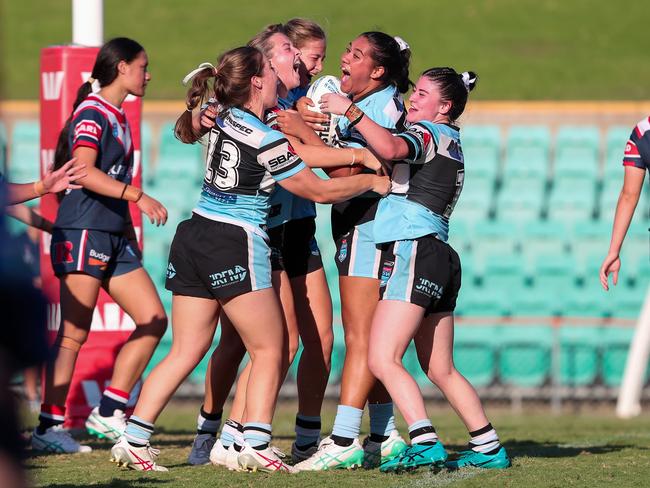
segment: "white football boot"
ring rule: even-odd
[[[57,425],[47,429],[43,434],[39,434],[34,429],[31,440],[32,449],[52,453],[88,453],[92,451],[92,447],[80,444],[74,440],[68,430],[64,429],[62,425]]]
[[[209,434],[197,434],[194,439],[191,451],[188,457],[188,463],[191,465],[203,465],[211,463],[211,454],[216,441],[216,436]]]
[[[358,440],[355,438],[350,446],[339,446],[329,437],[325,437],[321,442],[316,452],[311,457],[293,466],[298,471],[318,471],[336,469],[352,469],[361,467],[363,463],[364,451]]]
[[[91,412],[85,423],[85,427],[90,434],[102,439],[106,439],[115,441],[121,437],[126,428],[126,417],[123,411],[115,409],[111,417],[104,417],[99,414],[99,407],[95,407]]]
[[[277,448],[269,447],[263,450],[258,450],[245,443],[242,449],[239,453],[238,460],[239,467],[245,471],[282,472],[291,473],[295,472],[294,468],[284,463],[277,453]]]
[[[397,430],[393,430],[388,438],[384,441],[380,443],[372,441],[367,437],[363,443],[364,456],[363,467],[367,469],[371,469],[379,467],[384,463],[390,461],[405,451],[409,447]]]
[[[226,455],[225,465],[228,470],[233,471],[239,471],[243,470],[239,467],[238,459],[240,452],[235,449],[235,445],[234,443],[229,446],[227,450]]]
[[[144,471],[151,471],[168,472],[167,468],[156,464],[156,459],[161,451],[157,449],[152,448],[150,443],[143,447],[135,447],[130,445],[123,436],[111,449],[111,462],[115,462],[119,467],[123,466],[133,470]]]

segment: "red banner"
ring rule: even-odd
[[[103,390],[110,380],[116,355],[135,327],[133,321],[102,289],[94,313],[89,338],[80,351],[67,400],[66,426],[81,426],[94,406],[98,404]],[[40,174],[52,163],[59,133],[70,114],[80,85],[89,78],[99,48],[71,46],[53,46],[41,50],[40,111]],[[50,260],[50,234],[41,233],[40,254],[43,291],[49,302],[48,329],[52,342],[56,336],[60,323],[59,280],[54,276]],[[141,148],[140,127],[142,103],[140,98],[128,96],[123,105],[131,129],[134,151],[133,185],[141,187]],[[41,202],[41,211],[44,217],[52,221],[56,218],[58,204],[54,195],[46,195]],[[136,205],[131,203],[130,210],[140,247],[142,248],[142,217]],[[139,388],[139,384],[131,394],[130,404],[134,404]]]

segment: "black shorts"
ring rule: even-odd
[[[375,198],[355,198],[332,206],[332,233],[336,248],[335,260],[340,276],[376,278],[381,260],[381,253],[375,245],[373,232],[374,220],[379,200]]]
[[[293,278],[306,275],[323,267],[320,250],[315,237],[316,229],[315,217],[308,217],[306,218],[292,220],[284,224],[282,255],[284,266],[289,278]]]
[[[203,298],[222,299],[253,291],[271,287],[270,247],[264,237],[258,232],[233,224],[216,221],[194,214],[191,219],[183,221],[179,224],[171,246],[165,287],[175,294]]]
[[[61,229],[57,228],[53,230],[50,248],[50,256],[55,276],[60,277],[69,273],[80,272],[94,277],[103,281],[115,276],[122,275],[142,267],[140,250],[131,246],[128,240],[124,235],[97,230],[81,229]]]
[[[412,303],[425,308],[425,316],[434,313],[451,312],[455,310],[457,297],[461,286],[461,266],[459,256],[452,247],[432,236],[426,236],[411,240],[402,240],[381,245],[382,253],[382,265],[377,277],[381,280],[380,295],[382,300],[398,300]]]

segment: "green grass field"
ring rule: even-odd
[[[387,0],[330,0],[323,2],[292,0],[271,3],[264,0],[233,2],[206,0],[105,0],[105,39],[123,34],[138,39],[149,51],[153,79],[147,97],[161,99],[182,99],[185,94],[179,80],[200,62],[213,61],[222,50],[244,43],[266,24],[285,21],[294,16],[309,17],[321,23],[329,34],[329,48],[325,73],[338,73],[339,57],[347,43],[363,31],[377,29],[404,37],[411,45],[413,52],[412,68],[413,78],[426,67],[445,65],[474,70],[482,77],[474,99],[546,100],[642,100],[650,98],[650,65],[647,61],[647,22],[650,17],[650,2],[639,1],[626,5],[608,0],[486,0],[463,2],[452,0],[416,0],[401,3]],[[36,99],[38,95],[39,50],[46,45],[70,43],[71,39],[71,2],[60,0],[0,0],[0,64],[2,76],[2,97],[6,99]]]
[[[425,470],[401,475],[384,475],[377,470],[340,471],[291,475],[270,475],[255,473],[235,473],[211,466],[192,467],[185,464],[195,425],[197,403],[173,404],[165,410],[158,424],[158,430],[153,439],[153,445],[162,449],[160,463],[170,468],[170,473],[145,474],[140,472],[121,470],[108,461],[110,443],[89,441],[95,450],[92,454],[73,456],[32,456],[28,461],[28,470],[36,486],[63,488],[82,486],[123,487],[265,486],[272,487],[363,487],[370,486],[397,487],[451,486],[458,487],[606,487],[610,488],[644,486],[650,478],[648,451],[650,447],[650,415],[627,421],[617,420],[611,411],[587,409],[580,413],[553,417],[544,410],[531,409],[524,415],[512,415],[508,409],[493,409],[490,416],[513,460],[513,467],[504,471],[475,470],[433,473]],[[449,452],[464,449],[468,435],[463,426],[450,409],[438,404],[429,410],[437,430]],[[294,404],[282,403],[278,409],[274,425],[274,443],[288,453],[293,437]],[[330,432],[336,406],[329,402],[324,409],[324,431]],[[399,427],[404,433],[404,423],[400,422]]]

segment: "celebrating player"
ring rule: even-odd
[[[381,299],[374,316],[370,338],[369,368],[388,390],[408,424],[411,446],[399,456],[381,465],[381,471],[397,471],[422,465],[443,464],[448,457],[426,413],[422,396],[415,381],[403,367],[402,358],[410,342],[414,339],[420,364],[432,382],[437,385],[468,428],[471,437],[469,450],[461,452],[456,460],[446,463],[451,469],[467,466],[490,468],[507,468],[510,461],[492,426],[487,420],[477,393],[465,378],[455,369],[453,361],[453,313],[461,281],[461,269],[458,254],[447,244],[448,222],[462,190],[464,178],[464,162],[458,126],[453,125],[464,110],[469,94],[476,84],[477,77],[472,71],[459,74],[451,68],[433,68],[424,72],[418,81],[410,98],[411,104],[406,121],[411,124],[408,130],[395,136],[374,122],[346,98],[329,94],[322,97],[321,110],[346,115],[381,158],[394,161],[391,194],[380,202],[374,224],[374,239],[383,252]]]
[[[650,116],[640,121],[633,130],[626,145],[623,163],[625,170],[623,186],[621,190],[616,209],[609,251],[600,268],[600,280],[604,290],[609,290],[608,276],[613,273],[613,284],[616,285],[618,281],[618,275],[621,265],[619,254],[642,190],[646,169],[650,168]]]
[[[379,298],[378,269],[380,262],[372,234],[373,221],[379,200],[379,195],[369,193],[332,207],[332,230],[336,245],[336,262],[339,272],[342,320],[345,333],[346,355],[342,374],[340,402],[331,436],[322,441],[317,452],[296,466],[300,470],[318,470],[359,466],[372,467],[399,454],[407,446],[395,428],[392,403],[389,395],[368,369],[368,342],[372,317]],[[402,96],[409,88],[408,70],[410,51],[406,43],[381,32],[365,32],[352,41],[341,58],[341,89],[378,124],[390,130],[400,130],[405,116]],[[341,116],[337,132],[341,143],[349,147],[366,147],[365,138],[349,120]],[[358,440],[365,401],[369,402],[371,434],[363,448]]]
[[[133,170],[133,142],[122,104],[128,95],[143,97],[149,79],[147,54],[138,42],[125,38],[117,38],[107,42],[99,51],[89,80],[80,87],[73,112],[60,135],[55,157],[55,168],[72,155],[85,167],[85,176],[75,181],[84,188],[67,191],[60,203],[51,242],[51,258],[55,274],[60,278],[61,323],[54,346],[54,359],[45,367],[44,398],[38,425],[32,436],[32,446],[36,449],[54,452],[89,452],[91,447],[79,445],[62,426],[64,419],[66,398],[79,350],[87,338],[100,288],[104,288],[135,322],[136,328],[118,354],[110,384],[103,394],[100,405],[93,410],[86,423],[89,432],[115,440],[125,428],[124,410],[131,390],[140,377],[166,329],[167,319],[154,285],[143,267],[128,209],[128,201],[134,202],[155,224],[165,224],[167,211],[161,204],[130,184]],[[90,93],[95,80],[100,87],[99,93]]]
[[[210,135],[206,173],[200,200],[191,219],[180,223],[171,247],[166,287],[173,292],[172,313],[173,341],[170,353],[159,363],[146,380],[133,415],[128,421],[125,434],[112,449],[112,459],[135,469],[165,471],[164,467],[156,464],[157,451],[151,448],[149,441],[154,429],[154,422],[178,386],[196,366],[210,346],[221,309],[228,316],[251,357],[251,370],[247,383],[243,434],[244,444],[238,456],[238,464],[242,469],[270,471],[292,471],[270,447],[272,419],[285,361],[285,330],[281,308],[271,284],[270,251],[264,229],[269,207],[269,197],[274,180],[292,193],[321,202],[344,200],[367,191],[388,192],[387,178],[370,175],[334,180],[321,180],[305,166],[284,136],[261,122],[265,112],[277,104],[277,75],[261,52],[251,47],[240,47],[222,54],[216,68],[205,66],[196,72],[187,96],[187,111],[179,118],[176,129],[181,141],[195,138],[191,111],[205,100],[210,89],[222,108]]]

